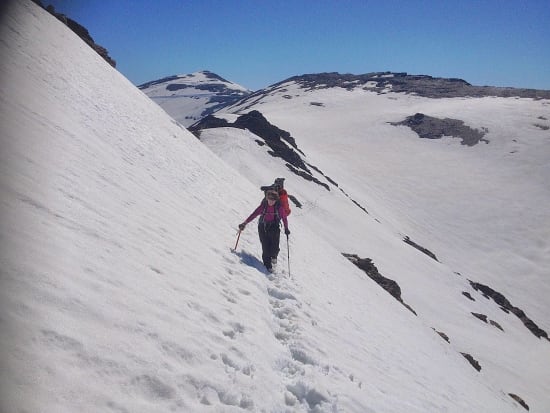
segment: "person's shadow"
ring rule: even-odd
[[[262,261],[260,261],[257,257],[252,254],[243,250],[241,251],[233,251],[240,259],[242,263],[248,266],[252,267],[265,274],[267,274],[268,273]]]

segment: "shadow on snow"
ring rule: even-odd
[[[252,254],[245,251],[233,251],[233,253],[237,255],[240,259],[241,263],[242,263],[248,266],[252,267],[265,274],[267,271],[262,261]]]

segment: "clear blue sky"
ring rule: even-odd
[[[58,12],[64,13],[85,26],[96,42],[107,48],[110,54],[117,62],[117,67],[132,83],[139,84],[166,76],[208,70],[251,89],[256,90],[295,75],[330,71],[359,74],[378,71],[388,71],[461,78],[475,85],[487,85],[550,89],[550,0],[466,0],[462,1],[322,0],[107,0],[43,0],[44,5],[53,4]]]

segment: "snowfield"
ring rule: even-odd
[[[317,90],[313,101],[323,101],[324,107],[309,104],[309,97],[296,89],[294,99],[267,98],[258,109],[275,125],[292,133],[308,160],[341,185],[328,191],[291,173],[280,159],[271,157],[251,132],[228,127],[203,131],[199,141],[47,12],[28,0],[11,3],[0,28],[1,130],[0,411],[4,412],[419,412],[520,412],[525,410],[509,394],[518,394],[534,413],[550,410],[550,342],[534,336],[514,314],[507,313],[470,286],[468,279],[490,285],[527,313],[542,330],[550,331],[548,270],[549,266],[549,134],[531,124],[550,118],[547,101],[496,99],[432,101],[411,96]],[[236,227],[262,200],[258,185],[269,184],[277,176],[285,176],[288,190],[303,204],[289,215],[290,243],[282,236],[278,270],[270,277],[262,270],[260,246],[253,223],[244,230],[235,253]],[[490,143],[464,148],[455,140],[420,141],[409,129],[386,124],[410,115],[412,103],[432,115],[460,114],[476,127],[488,127]],[[417,312],[416,316],[341,254],[371,258],[381,274],[400,283],[403,301]],[[402,241],[405,235],[437,254],[438,262]],[[478,373],[461,353],[471,354],[482,367]],[[502,326],[502,330],[471,315],[481,313]],[[366,208],[368,214],[351,201],[351,197]],[[435,330],[447,334],[448,343]]]

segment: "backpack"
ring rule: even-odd
[[[291,211],[290,206],[289,208],[288,194],[286,190],[285,189],[281,189],[279,192],[279,198],[282,205],[285,211],[287,216],[290,215]]]

